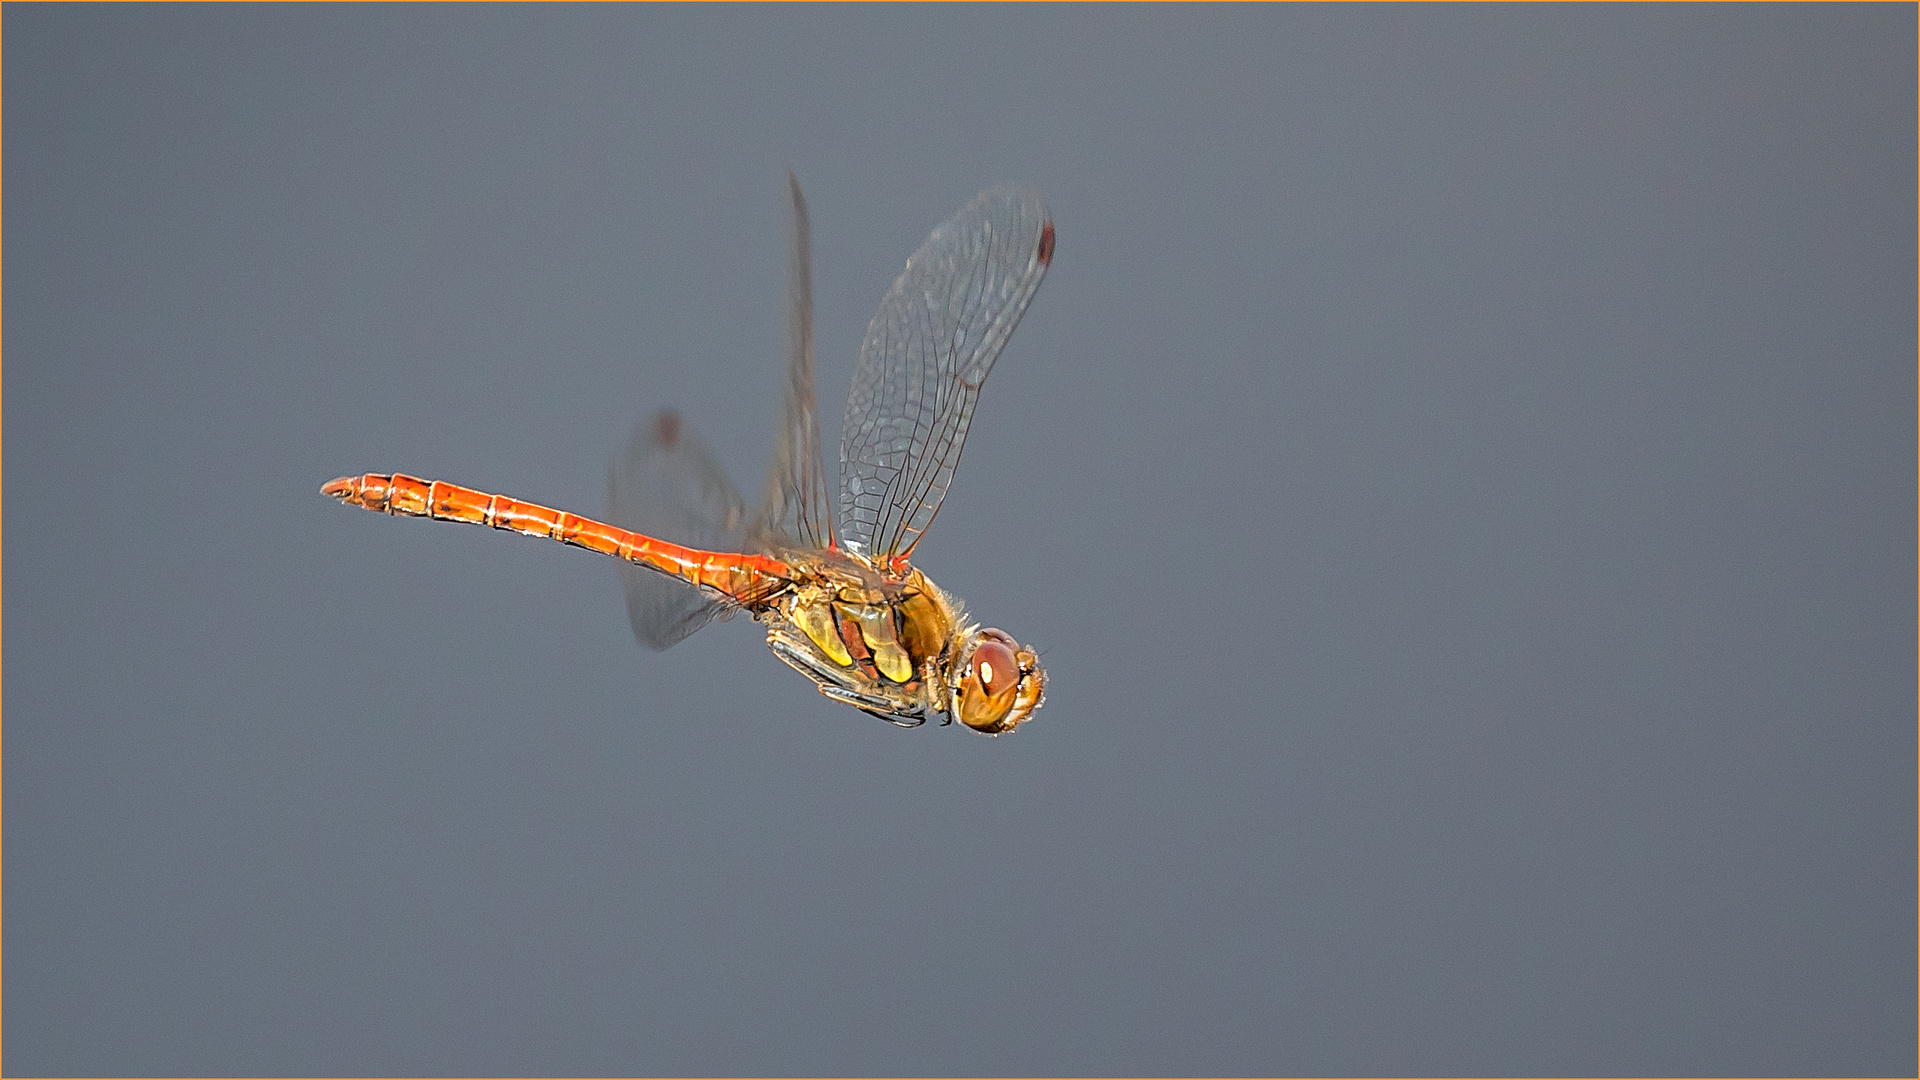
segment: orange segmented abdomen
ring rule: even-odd
[[[347,504],[393,514],[475,524],[545,538],[644,565],[716,591],[748,607],[765,603],[789,585],[793,571],[779,560],[759,555],[707,551],[685,547],[573,514],[440,481],[431,482],[399,474],[368,474],[331,480],[320,491]]]

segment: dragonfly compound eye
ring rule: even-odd
[[[1018,661],[1014,651],[999,641],[990,639],[983,642],[975,651],[971,661],[970,680],[976,681],[981,690],[989,697],[998,697],[1017,684],[1019,674]]]
[[[966,670],[955,695],[954,710],[961,722],[976,730],[991,734],[1009,731],[1028,718],[1039,703],[1044,677],[1039,670],[1036,657],[1003,632],[992,629],[977,631],[973,649],[968,657]]]

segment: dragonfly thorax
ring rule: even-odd
[[[859,555],[814,561],[782,595],[755,616],[768,626],[768,645],[776,655],[816,683],[824,695],[903,726],[917,726],[936,714],[991,735],[1009,731],[1028,718],[1043,698],[1044,677],[1034,653],[1003,632],[968,623],[963,605],[910,566],[900,574],[879,571]]]

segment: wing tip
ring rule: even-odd
[[[682,421],[680,415],[672,409],[661,409],[654,418],[651,433],[656,446],[664,450],[670,450],[676,447],[680,441],[682,430]]]

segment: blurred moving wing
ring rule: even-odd
[[[711,551],[741,551],[746,540],[748,512],[744,501],[704,443],[686,429],[677,413],[666,409],[637,425],[623,453],[611,462],[608,485],[608,517],[611,524],[663,540]],[[675,578],[632,564],[620,565],[632,630],[643,645],[664,650],[703,627],[711,618],[730,616],[735,605]]]
[[[842,446],[841,530],[847,548],[881,559],[907,556],[938,511],[954,476],[981,386],[1031,300],[1052,256],[1053,228],[1038,192],[1019,187],[998,187],[982,193],[931,234],[884,297],[861,348],[848,404]]]
[[[821,550],[836,546],[818,427],[814,373],[813,307],[810,270],[810,227],[806,201],[796,178],[789,172],[791,203],[789,248],[786,371],[783,411],[761,510],[754,527],[755,536],[770,546]]]

